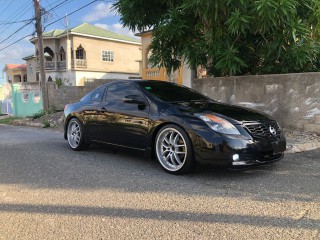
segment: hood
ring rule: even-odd
[[[186,102],[172,103],[172,107],[176,108],[180,112],[186,114],[203,113],[207,112],[208,113],[213,113],[222,117],[236,124],[239,124],[243,122],[250,121],[256,121],[260,122],[273,120],[272,118],[265,114],[254,110],[242,107],[217,102],[209,101],[205,101],[203,102]]]

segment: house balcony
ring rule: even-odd
[[[57,61],[57,70],[61,70],[66,69],[66,61],[65,60],[63,61]]]
[[[71,62],[71,67],[74,68],[87,68],[87,63],[86,59],[72,59]]]
[[[45,70],[55,70],[55,62],[50,61],[46,61],[45,64]],[[39,71],[40,67],[40,65],[38,62],[36,66],[37,71]]]
[[[152,80],[166,80],[166,73],[164,68],[143,68],[142,73],[142,79],[147,80],[145,79]]]

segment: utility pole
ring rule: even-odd
[[[35,15],[36,23],[36,27],[38,44],[39,60],[39,64],[41,84],[41,89],[43,104],[43,111],[47,111],[49,107],[47,90],[46,81],[45,71],[44,58],[43,42],[42,29],[41,16],[42,16],[40,8],[40,0],[34,0]]]

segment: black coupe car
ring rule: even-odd
[[[274,162],[282,158],[286,147],[286,141],[283,133],[277,122],[265,114],[249,109],[217,102],[189,88],[163,81],[121,80],[108,83],[99,87],[86,95],[77,103],[66,105],[65,110],[65,132],[64,136],[73,150],[81,150],[86,148],[92,143],[101,143],[144,151],[150,156],[155,155],[162,167],[167,171],[175,174],[186,173],[194,169],[195,164],[210,165],[229,168],[254,165]]]

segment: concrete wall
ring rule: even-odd
[[[256,109],[272,115],[283,126],[289,128],[315,132],[320,132],[320,73],[301,73],[297,74],[263,75],[250,76],[211,78],[194,79],[191,86],[196,90],[215,100]]]
[[[85,95],[94,89],[103,84],[108,82],[115,81],[112,79],[95,79],[94,81],[85,83],[84,86],[62,86],[58,89],[54,83],[47,83],[48,92],[49,104],[50,107],[54,107],[59,109],[63,109],[66,104],[77,102]]]

